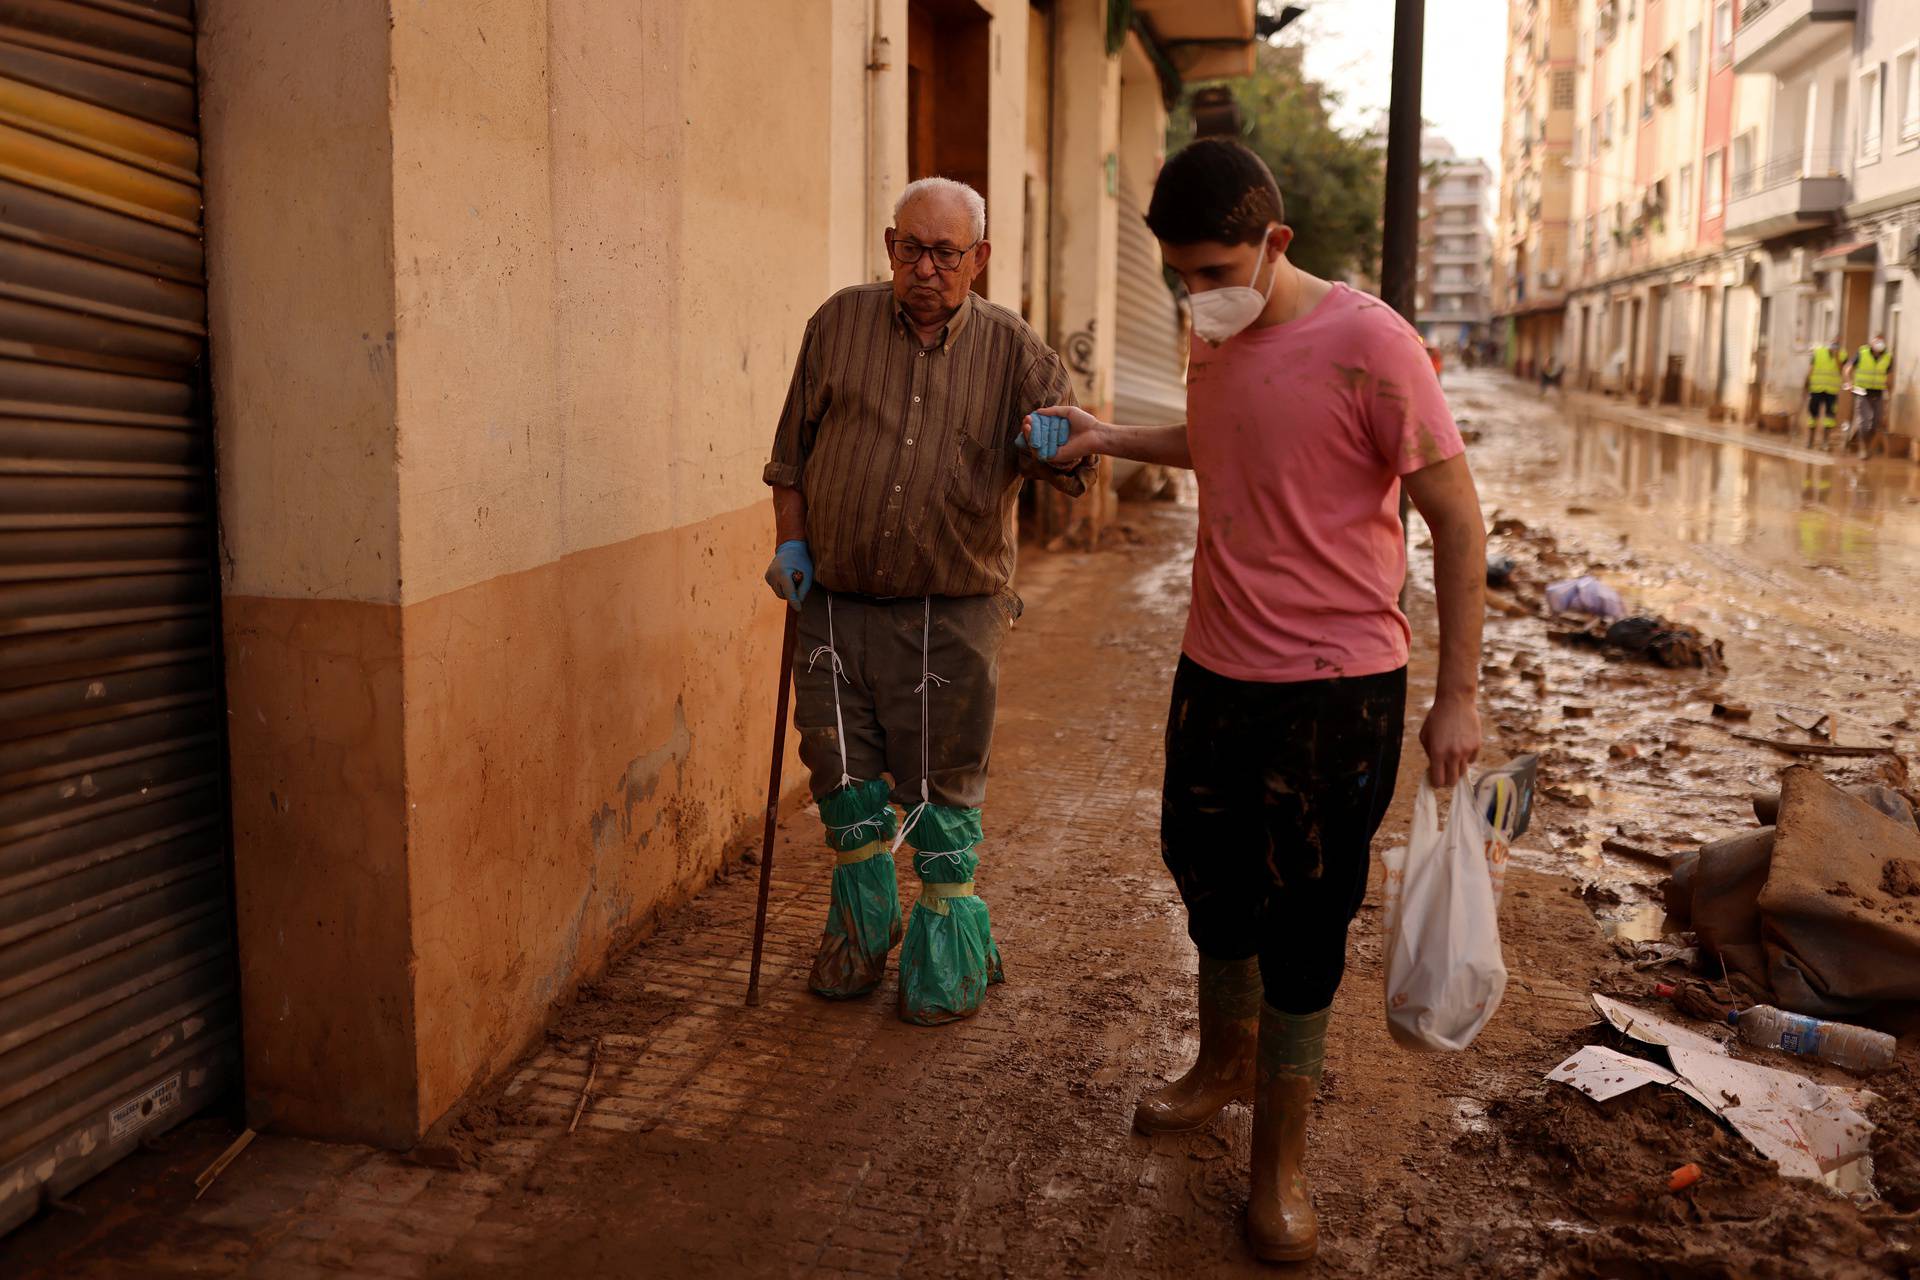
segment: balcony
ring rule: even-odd
[[[1734,65],[1737,72],[1777,74],[1818,54],[1830,46],[1851,39],[1860,0],[1746,0],[1734,41]]]
[[[1765,238],[1832,223],[1849,197],[1850,181],[1841,171],[1847,159],[1844,153],[1816,153],[1781,158],[1734,174],[1726,216],[1726,234]]]

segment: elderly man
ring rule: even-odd
[[[905,188],[885,237],[892,282],[850,287],[829,298],[808,323],[764,478],[773,489],[778,546],[766,580],[799,611],[795,723],[835,862],[828,918],[809,979],[812,990],[831,999],[861,996],[877,987],[902,928],[893,855],[905,844],[922,883],[900,959],[899,1014],[909,1023],[937,1024],[974,1014],[1002,970],[985,903],[973,893],[1001,645],[1022,605],[1008,585],[1014,562],[1013,509],[1021,476],[1040,478],[1071,495],[1084,493],[1094,460],[1055,467],[1037,460],[1021,438],[1023,414],[1068,397],[1071,384],[1060,361],[1016,314],[970,293],[990,254],[982,196],[963,183],[930,177]]]

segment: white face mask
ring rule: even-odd
[[[1263,236],[1252,276],[1248,285],[1223,287],[1189,295],[1193,332],[1207,343],[1218,346],[1248,327],[1264,310],[1277,280],[1277,258],[1265,292],[1253,287],[1265,254],[1267,239]]]

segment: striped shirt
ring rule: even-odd
[[[818,582],[828,590],[882,597],[987,595],[1006,587],[1014,567],[1014,503],[1022,475],[1046,481],[1072,496],[1084,493],[1095,459],[1067,471],[1056,470],[1017,446],[1023,415],[1034,409],[1071,402],[1071,382],[1060,360],[1015,312],[970,294],[932,347],[924,347],[895,302],[889,282],[846,288],[829,299],[808,322],[764,477],[767,484],[801,490],[806,500],[807,536]]]

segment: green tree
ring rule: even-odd
[[[1269,165],[1282,191],[1288,223],[1297,233],[1289,256],[1297,266],[1323,278],[1341,278],[1351,273],[1370,279],[1376,271],[1382,225],[1384,156],[1371,137],[1342,133],[1331,120],[1337,100],[1328,88],[1304,75],[1299,46],[1262,45],[1256,49],[1256,70],[1251,76],[1211,82],[1232,89],[1244,120],[1242,139]],[[1168,137],[1169,152],[1192,140],[1191,94],[1204,85],[1188,87],[1188,101],[1170,116]]]

